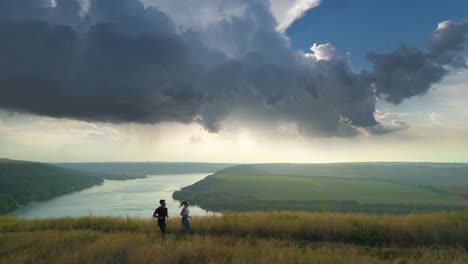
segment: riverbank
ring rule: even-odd
[[[58,197],[100,185],[106,180],[126,181],[129,180],[144,179],[149,175],[164,175],[169,174],[176,175],[180,173],[197,173],[206,172],[206,175],[217,170],[229,165],[230,164],[210,163],[188,163],[140,162],[128,163],[124,162],[98,163],[63,163],[51,164],[35,162],[5,159],[0,158],[0,213],[9,213],[21,207],[27,207],[32,203],[38,203]],[[171,193],[167,199],[173,195]],[[96,202],[91,200],[90,203]]]
[[[28,219],[45,218],[78,217],[89,216],[105,216],[143,218],[151,218],[153,211],[159,204],[159,199],[165,199],[171,216],[178,215],[180,211],[180,202],[171,198],[173,192],[179,189],[192,184],[206,177],[208,174],[203,173],[201,174],[182,174],[160,175],[149,175],[145,178],[122,181],[110,180],[104,180],[102,184],[93,186],[89,188],[50,199],[45,201],[30,203],[8,214]],[[210,215],[216,213],[194,206],[190,206],[191,213],[194,215]]]

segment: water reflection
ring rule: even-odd
[[[179,202],[172,199],[172,193],[181,188],[192,184],[206,177],[209,173],[201,174],[154,175],[146,177],[148,178],[123,181],[119,181],[105,180],[102,185],[96,186],[77,192],[65,195],[41,202],[31,203],[12,212],[11,215],[30,219],[35,218],[48,218],[90,216],[111,216],[124,217],[151,218],[154,210],[159,204],[159,199],[165,199],[169,211],[169,215],[176,217],[180,214]],[[196,206],[189,207],[192,216],[218,215],[219,213],[208,211]]]

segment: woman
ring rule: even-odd
[[[180,214],[182,218],[181,217],[182,228],[181,232],[189,232],[190,230],[190,225],[189,218],[191,218],[191,216],[189,216],[188,203],[187,201],[182,201],[180,207],[183,207]]]

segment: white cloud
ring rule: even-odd
[[[442,116],[439,114],[435,112],[432,112],[428,114],[429,117],[433,123],[437,124],[441,124],[442,122]]]
[[[336,59],[340,57],[340,56],[337,52],[335,46],[329,43],[316,45],[318,44],[314,43],[312,47],[309,49],[313,52],[311,53],[306,53],[304,54],[306,58],[311,58],[318,61],[319,60],[327,60]]]
[[[410,113],[400,112],[391,112],[387,109],[382,109],[384,110],[377,109],[375,113],[374,114],[375,119],[379,122],[389,121],[393,121],[409,115],[410,115]]]
[[[177,24],[183,28],[200,29],[221,21],[228,18],[243,15],[245,10],[245,6],[242,0],[206,0],[188,1],[166,0],[140,0],[147,6],[153,6],[171,15]],[[271,11],[277,22],[279,31],[284,31],[295,21],[300,18],[309,10],[320,5],[321,0],[270,0]]]
[[[438,24],[436,31],[440,31],[445,29],[449,27],[451,22],[452,21],[443,21],[439,23]]]
[[[212,25],[229,18],[243,15],[246,7],[242,0],[232,0],[228,1],[222,0],[200,0],[192,1],[170,0],[140,0],[146,6],[151,6],[156,8],[169,15],[178,27],[183,30],[190,29],[197,31],[202,30]]]
[[[320,5],[321,0],[295,0],[291,1],[281,0],[270,0],[272,12],[276,19],[278,23],[278,31],[284,31],[295,21],[299,19],[304,16],[307,11]]]

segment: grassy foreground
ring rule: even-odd
[[[169,219],[168,224],[168,234],[163,245],[153,222],[148,220],[120,218],[96,218],[92,217],[37,220],[26,220],[4,216],[0,216],[0,263],[465,263],[468,259],[468,212],[444,213],[401,216],[374,216],[359,214],[310,213],[295,212],[255,212],[251,213],[228,213],[219,217],[200,217],[192,219],[193,233],[188,235],[178,235],[179,219]]]

